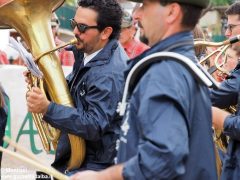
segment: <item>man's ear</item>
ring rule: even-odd
[[[109,38],[113,31],[112,27],[107,27],[101,32],[101,36],[102,40],[105,40]]]
[[[177,20],[178,19],[182,17],[182,13],[180,5],[177,3],[170,3],[168,9],[169,7],[168,14],[166,21],[171,24]]]

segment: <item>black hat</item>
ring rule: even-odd
[[[185,4],[188,4],[200,7],[205,8],[208,6],[209,2],[209,0],[172,0],[172,2],[177,2]],[[129,0],[127,1],[131,1],[139,3],[143,2],[143,0]],[[168,1],[171,2],[171,0]]]

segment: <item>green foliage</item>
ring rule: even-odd
[[[218,6],[229,5],[233,3],[235,1],[233,0],[210,0],[211,4],[214,6]]]

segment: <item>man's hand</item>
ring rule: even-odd
[[[101,180],[101,177],[99,176],[99,172],[97,172],[88,170],[86,171],[85,171],[77,173],[70,177],[70,180],[85,180],[83,179],[90,180]]]
[[[23,72],[23,74],[25,78],[25,81],[28,85],[31,81],[29,77],[29,75],[30,71],[28,70],[27,70]]]
[[[28,111],[31,112],[36,113],[40,113],[45,114],[47,111],[48,107],[50,103],[50,102],[47,98],[45,94],[41,91],[41,89],[37,87],[33,87],[30,92],[29,90],[26,95],[27,99],[27,103]]]
[[[123,165],[121,164],[113,166],[112,166],[104,170],[96,172],[94,171],[84,171],[77,173],[70,177],[71,180],[123,180],[122,173],[123,169]]]
[[[221,109],[214,107],[212,107],[212,120],[213,126],[215,129],[219,129],[219,130],[223,129],[225,119],[227,119],[225,118],[231,114]]]

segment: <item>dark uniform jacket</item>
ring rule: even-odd
[[[220,88],[221,89],[212,90],[211,93],[211,98],[213,106],[215,106],[221,108],[227,108],[231,105],[237,105],[237,112],[227,117],[224,123],[224,134],[230,137],[230,140],[228,145],[227,152],[224,157],[223,163],[223,167],[221,179],[226,180],[239,180],[240,178],[240,112],[239,108],[240,104],[240,95],[239,97],[240,89],[240,65],[238,65],[233,72],[228,78],[228,79],[221,83]]]
[[[84,66],[83,65],[83,53],[74,49],[75,61],[72,73],[67,78],[67,79],[71,94],[75,104],[75,108],[71,107],[67,107],[53,103],[51,103],[46,114],[45,114],[44,119],[54,127],[59,128],[62,132],[56,153],[56,157],[53,166],[63,172],[66,167],[66,162],[70,157],[69,141],[66,133],[74,134],[81,137],[86,140],[86,156],[81,169],[100,170],[105,168],[113,164],[113,159],[116,155],[115,144],[120,132],[120,126],[121,122],[116,113],[117,105],[121,98],[124,84],[124,77],[123,73],[126,66],[127,55],[119,44],[117,40],[111,40],[93,59]]]
[[[141,180],[145,179],[154,180],[169,180],[173,179],[182,180],[196,180],[200,179],[205,180],[216,180],[217,178],[213,139],[212,138],[211,105],[208,87],[199,82],[194,78],[189,70],[181,64],[172,60],[163,59],[162,61],[152,64],[147,70],[139,81],[134,90],[128,104],[121,129],[122,130],[120,139],[117,144],[118,152],[117,163],[124,163],[123,174],[124,179],[128,179]],[[193,38],[191,32],[183,32],[174,35],[158,43],[141,55],[132,61],[134,62],[152,53],[164,51],[172,46],[170,51],[182,54],[195,61],[195,57],[193,43]],[[175,46],[177,43],[190,41],[192,43],[188,45]]]

